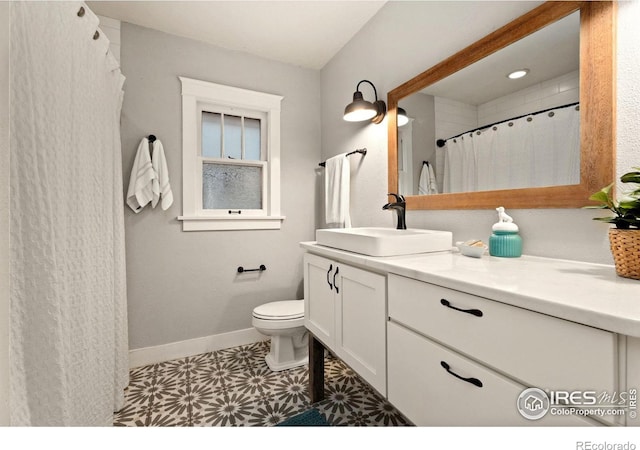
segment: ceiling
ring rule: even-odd
[[[297,66],[319,70],[385,5],[386,0],[369,1],[361,0],[253,0],[216,1],[87,1],[88,5],[96,14],[204,42],[234,51],[238,51]],[[578,69],[579,37],[579,14],[574,14],[457,73],[425,89],[424,93],[459,100],[471,104],[479,104],[540,82]],[[529,76],[515,82],[506,80],[505,74],[520,66],[531,69]]]
[[[321,69],[378,11],[387,1],[304,1],[300,0],[278,1],[263,0],[259,1],[88,1],[88,5],[96,14],[208,43],[231,50],[243,52],[281,62],[312,69]]]
[[[580,29],[580,17],[578,11],[520,40],[444,79],[425,88],[422,92],[427,94],[456,100],[473,105],[479,105],[495,99],[579,69]],[[525,68],[531,70],[526,77],[516,80],[510,80],[505,76],[514,70]]]

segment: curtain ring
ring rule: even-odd
[[[79,17],[83,17],[85,15],[85,11],[84,7],[80,7],[80,8],[77,13],[78,18]]]
[[[532,117],[527,117],[527,122],[530,122],[534,119]]]
[[[514,125],[513,122],[509,122],[508,125],[510,127],[512,127]]]
[[[477,135],[481,135],[481,131],[477,131],[476,133]]]
[[[497,131],[497,126],[494,126],[492,129],[495,131]]]
[[[93,36],[93,40],[97,40],[100,36],[99,31],[96,30]]]
[[[579,105],[578,104],[575,108],[576,111],[579,111],[580,109]]]
[[[554,117],[555,113],[552,111],[553,112],[549,112],[548,115],[550,117]]]

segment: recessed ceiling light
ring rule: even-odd
[[[529,73],[529,69],[519,69],[508,74],[507,77],[511,79],[517,79],[521,78],[525,76]]]

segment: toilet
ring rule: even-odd
[[[308,333],[304,325],[304,300],[286,300],[267,303],[256,307],[253,311],[252,324],[258,332],[271,337],[271,344],[270,353],[264,358],[268,366],[272,371],[279,371],[300,366],[308,363]]]

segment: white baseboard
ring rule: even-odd
[[[214,351],[237,346],[244,345],[266,340],[267,336],[262,335],[253,328],[250,328],[222,334],[208,336],[156,346],[130,350],[129,353],[129,367],[133,368],[147,365]]]

